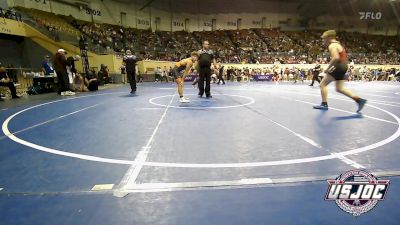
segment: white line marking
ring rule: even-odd
[[[389,137],[376,143],[359,148],[342,152],[335,154],[338,156],[328,155],[315,157],[286,160],[259,162],[238,163],[208,164],[179,163],[157,162],[144,162],[143,166],[182,168],[235,168],[258,167],[271,166],[297,164],[334,159],[341,155],[344,156],[356,154],[368,151],[380,147],[389,143],[396,139],[400,136],[400,126],[398,126],[397,130]],[[131,160],[125,160],[105,158],[81,154],[62,151],[38,145],[21,139],[10,133],[8,125],[13,118],[18,115],[31,109],[44,105],[50,104],[51,102],[31,107],[20,111],[7,118],[2,125],[2,129],[5,134],[10,134],[9,138],[15,142],[37,150],[63,156],[75,158],[90,161],[119,164],[135,165],[135,162]],[[400,118],[388,111],[370,104],[368,106],[383,112],[391,116],[400,124]],[[74,98],[70,98],[68,99],[53,101],[55,102],[70,100]],[[300,92],[296,94],[307,95]],[[89,96],[80,96],[83,97],[91,97]],[[105,93],[108,94],[115,94],[113,93]]]
[[[351,114],[354,115],[359,115],[363,117],[365,117],[371,119],[380,121],[393,124],[398,125],[398,123],[390,121],[383,119],[378,118],[371,116],[366,115],[364,114],[360,114],[353,112],[348,111],[340,109],[339,109],[329,106],[329,110],[330,109]],[[295,101],[300,102],[311,105],[315,105],[315,103],[307,102],[308,101],[296,100],[296,99],[292,101]]]
[[[21,110],[7,118],[3,123],[2,128],[3,133],[9,138],[14,141],[18,143],[37,150],[59,155],[91,161],[104,162],[116,164],[127,164],[131,165],[133,161],[125,160],[111,159],[93,156],[86,155],[67,152],[41,146],[21,139],[12,134],[8,129],[8,125],[11,120],[18,115],[29,110],[46,105],[59,102],[66,101],[83,98],[98,96],[115,94],[126,93],[124,92],[113,92],[109,93],[106,93],[90,95],[81,96],[61,99],[45,103],[40,104]]]
[[[390,106],[399,108],[400,106],[400,105],[395,105],[386,103],[378,102],[377,102],[373,100],[369,100],[370,103],[372,103],[380,105]]]
[[[321,146],[311,139],[300,134],[281,124],[269,118],[265,117],[264,118],[278,126],[284,129],[289,132],[298,137],[304,141],[315,147],[320,148],[321,148]]]
[[[370,92],[382,93],[393,94],[393,92],[391,91],[387,91],[373,90],[367,90]]]
[[[250,97],[237,95],[223,94],[214,94],[214,96],[222,95],[234,97],[244,98],[250,100],[249,102],[244,104],[240,104],[229,106],[218,106],[202,107],[182,106],[172,106],[174,105],[169,106],[170,108],[185,109],[226,109],[240,107],[246,106],[255,103],[255,99],[254,99]],[[163,95],[165,96],[160,96],[152,98],[149,101],[149,103],[157,106],[165,107],[168,105],[161,104],[154,102],[154,100],[167,97],[171,97],[171,95]],[[195,94],[193,94],[188,94],[185,96],[191,96]],[[210,99],[210,101],[216,101],[214,100]]]
[[[4,111],[8,109],[7,108],[3,109],[0,110]]]
[[[370,94],[362,93],[365,95],[375,96],[380,97],[391,98],[395,99],[399,99],[399,97],[388,96],[382,95]]]
[[[364,169],[366,168],[362,165],[350,159],[345,157],[346,156],[338,155],[336,154],[338,153],[331,153],[331,155],[334,155],[343,162],[355,168],[360,169]]]
[[[101,191],[108,190],[112,190],[114,186],[114,184],[97,184],[93,186],[91,190],[92,191]]]
[[[81,109],[64,115],[48,120],[45,121],[31,126],[17,131],[12,133],[14,135],[31,129],[47,124],[58,120],[72,115],[78,113],[95,107],[101,104],[97,104],[87,107]]]
[[[252,178],[240,180],[224,181],[217,181],[216,185],[212,185],[212,183],[208,182],[192,182],[170,183],[148,183],[138,184],[133,189],[125,190],[127,194],[128,193],[138,193],[161,192],[179,191],[188,190],[205,190],[228,189],[247,188],[251,188],[256,187],[261,185],[278,184],[286,184],[303,182],[318,181],[324,181],[330,177],[334,178],[337,177],[337,174],[332,174],[328,175],[320,176],[296,177],[288,177],[269,179],[271,178]],[[371,171],[376,177],[398,176],[400,171],[383,171],[379,172]],[[244,180],[243,184],[237,184],[242,182]],[[250,182],[246,182],[247,179]]]
[[[176,163],[149,162],[144,163],[146,166],[169,167],[195,168],[233,168],[256,167],[266,166],[281,165],[286,165],[303,163],[321,161],[325,160],[338,158],[340,156],[344,156],[362,153],[379,147],[389,143],[397,139],[400,135],[400,126],[398,126],[397,130],[389,137],[381,141],[362,147],[351,150],[345,151],[338,153],[323,156],[304,158],[295,159],[291,160],[286,160],[263,162],[239,163],[208,164],[200,164]],[[400,125],[400,120],[397,116],[390,112],[373,105],[369,105],[369,107],[375,108],[388,114],[394,118]]]
[[[325,149],[319,144],[317,143],[313,140],[291,131],[290,129],[283,126],[284,125],[277,124],[290,132],[294,133],[294,134],[315,147],[316,147],[319,149],[324,150],[332,155],[337,155],[336,153],[332,153]],[[349,159],[343,156],[338,156],[336,157],[345,163],[352,166],[356,168],[366,168],[360,164],[356,163],[356,162]],[[284,97],[279,97],[279,98],[306,103],[308,104],[308,102],[292,99]],[[312,105],[313,105],[313,103],[309,103]]]
[[[397,93],[393,93],[396,95],[400,95],[400,92],[395,92]]]
[[[249,185],[262,184],[271,184],[272,180],[269,178],[249,178],[251,179],[246,179],[226,181],[214,181],[196,182],[192,182],[170,183],[149,183],[137,184],[131,185],[126,187],[125,191],[140,190],[147,190],[151,189],[155,190],[166,189],[187,188],[210,187],[233,186]]]
[[[149,107],[147,108],[134,108],[131,110],[160,110],[165,108],[159,107]]]
[[[364,114],[359,114],[367,118],[376,120],[393,124],[398,125],[398,123],[391,121],[386,120]],[[334,110],[343,112],[355,115],[360,115],[357,113],[348,111],[340,109],[334,108],[330,106],[329,109],[333,109]],[[290,98],[280,96],[280,98],[289,99],[287,100],[292,100],[308,104],[313,105],[315,105],[315,103],[299,100],[295,100]],[[336,97],[330,97],[333,99],[345,101],[350,102],[354,102],[353,100],[345,99],[340,97],[336,95],[333,95]],[[304,95],[309,96],[320,97],[320,95],[304,93],[295,93],[296,94]],[[289,93],[294,93],[294,92],[287,91],[283,91]],[[370,104],[365,105],[368,106],[370,106]],[[379,104],[378,102],[377,104]]]
[[[400,105],[400,103],[398,102],[386,101],[371,99],[369,99],[369,101],[380,102],[384,103],[395,104]]]
[[[143,150],[139,151],[134,160],[135,164],[130,167],[124,176],[122,180],[118,186],[118,190],[115,191],[115,196],[122,197],[120,194],[121,193],[120,191],[125,189],[125,185],[126,186],[134,185],[139,174],[143,166],[147,159],[149,151],[150,151],[154,138],[168,111],[169,107],[172,103],[175,97],[175,93],[171,99],[169,103],[165,108],[165,109],[161,117],[146,144],[142,149]]]

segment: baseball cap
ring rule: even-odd
[[[58,49],[57,53],[58,52],[60,53],[63,52],[66,54],[67,54],[66,50],[62,49]]]

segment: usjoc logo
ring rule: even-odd
[[[342,210],[351,214],[354,216],[358,216],[372,209],[379,201],[384,200],[389,184],[389,180],[379,180],[370,173],[364,170],[352,170],[340,175],[334,180],[327,180],[329,185],[325,200],[332,201],[336,201],[336,203]]]
[[[360,18],[362,21],[363,19],[366,20],[370,19],[373,20],[380,20],[382,17],[382,13],[380,12],[359,12]]]

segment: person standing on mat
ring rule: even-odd
[[[361,98],[355,95],[349,90],[344,87],[345,75],[347,71],[348,67],[347,62],[347,55],[345,49],[336,39],[336,32],[333,30],[325,31],[321,37],[324,41],[327,46],[330,53],[330,63],[328,67],[325,71],[326,74],[320,84],[321,95],[322,97],[322,101],[321,105],[313,106],[314,109],[328,110],[328,105],[327,100],[328,90],[327,85],[333,81],[336,81],[336,91],[348,97],[353,99],[357,104],[358,108],[357,112],[360,112],[366,104],[367,100]]]
[[[133,94],[136,93],[136,64],[139,60],[140,61],[138,57],[132,54],[132,53],[129,49],[128,51],[127,49],[126,54],[123,58],[123,62],[125,66],[125,68],[130,85],[131,89],[131,92],[129,93]]]
[[[224,66],[221,66],[219,69],[218,76],[218,80],[217,84],[219,85],[222,80],[223,85],[225,85],[225,81],[223,77],[224,70]]]
[[[211,98],[210,81],[211,83],[211,64],[214,64],[215,69],[217,66],[216,60],[215,60],[213,51],[209,49],[209,41],[205,40],[202,45],[202,49],[198,51],[199,58],[198,63],[199,71],[199,81],[198,85],[199,91],[198,95],[199,97],[203,97],[205,91],[205,93],[207,98]],[[206,82],[205,88],[204,86],[204,82]]]
[[[317,81],[319,83],[321,83],[321,81],[318,75],[319,75],[321,71],[321,67],[319,63],[317,62],[316,61],[316,65],[312,71],[313,76],[311,84],[308,86],[313,86],[314,82]]]
[[[70,90],[69,83],[69,79],[67,69],[67,60],[65,55],[68,53],[63,49],[59,49],[56,54],[55,56],[54,63],[54,68],[57,75],[58,89],[58,94],[64,96],[64,95],[71,96],[75,95],[75,93],[71,91]]]
[[[192,52],[190,58],[186,58],[176,63],[175,67],[172,69],[172,73],[174,77],[178,87],[178,93],[180,97],[180,102],[183,103],[188,103],[190,102],[188,98],[184,97],[183,92],[183,85],[185,78],[190,72],[191,69],[197,61],[198,59],[198,53],[196,52]]]

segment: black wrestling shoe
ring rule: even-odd
[[[324,110],[328,110],[328,105],[326,105],[320,104],[322,105],[316,105],[312,107],[315,109]]]
[[[20,97],[16,95],[11,97],[13,98],[11,99],[20,99]]]
[[[363,108],[367,102],[367,100],[365,99],[360,99],[358,103],[358,108],[357,113],[359,113]]]
[[[206,95],[206,98],[212,98],[212,96],[213,95],[210,94]]]

